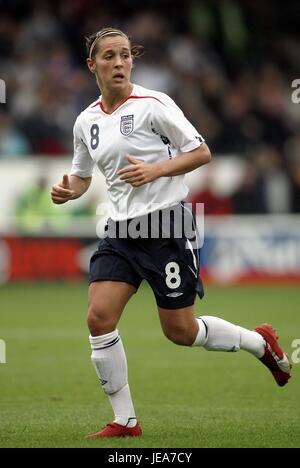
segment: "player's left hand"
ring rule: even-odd
[[[146,163],[142,161],[135,159],[132,155],[128,154],[126,156],[128,160],[131,164],[118,171],[118,174],[123,181],[130,184],[134,187],[138,187],[148,183],[158,178],[162,175],[160,168],[159,163]]]

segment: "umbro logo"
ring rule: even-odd
[[[174,293],[170,293],[166,295],[167,297],[176,298],[184,294],[183,292],[172,292]]]
[[[101,379],[100,378],[100,382],[103,387],[108,381]]]
[[[239,348],[238,346],[234,346],[229,350],[227,351],[230,352],[236,352],[240,349]]]

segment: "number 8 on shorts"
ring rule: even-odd
[[[180,286],[181,282],[181,278],[179,272],[180,272],[180,268],[177,262],[170,262],[166,265],[165,269],[166,277],[166,284],[169,289],[176,289]]]

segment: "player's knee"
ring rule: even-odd
[[[175,344],[183,346],[191,346],[195,340],[195,338],[190,332],[189,328],[185,326],[179,325],[171,325],[173,326],[168,326],[163,329],[165,336],[171,341]]]
[[[113,313],[111,315],[107,308],[100,304],[90,303],[88,313],[87,321],[90,332],[92,336],[99,336],[108,333],[112,332],[116,327],[116,323],[113,317]]]

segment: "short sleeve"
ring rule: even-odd
[[[152,131],[153,131],[168,139],[175,148],[182,152],[188,152],[195,149],[205,142],[204,138],[199,133],[195,128],[187,119],[179,107],[169,97],[168,100],[161,101],[155,100],[152,104],[151,123]]]
[[[73,128],[74,142],[74,154],[72,164],[71,175],[75,175],[84,178],[91,177],[93,174],[93,169],[95,163],[92,158],[85,143],[84,142],[82,129],[78,117],[75,123]]]

